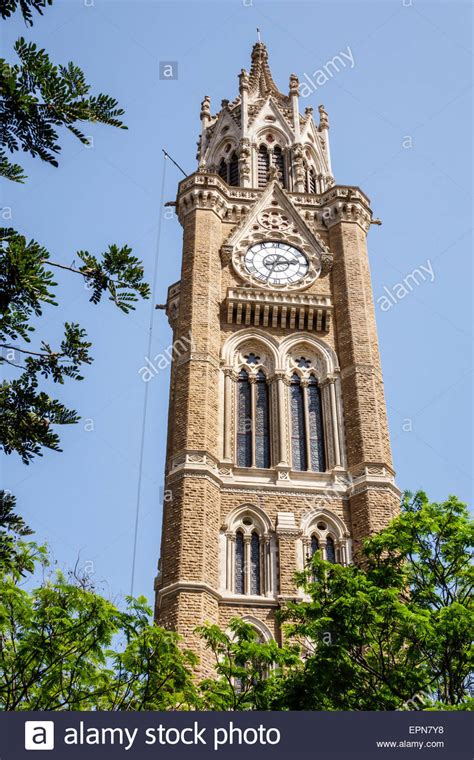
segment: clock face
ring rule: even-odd
[[[254,278],[268,285],[279,286],[296,283],[303,279],[308,274],[309,268],[308,259],[301,251],[291,245],[280,242],[261,242],[250,247],[245,255],[244,261],[246,269]]]

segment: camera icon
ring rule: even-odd
[[[54,750],[54,721],[25,721],[25,750]]]

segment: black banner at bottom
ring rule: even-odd
[[[330,760],[381,760],[395,758],[432,758],[436,760],[473,760],[472,716],[465,712],[414,712],[311,712],[249,712],[243,713],[153,712],[133,713],[21,712],[0,714],[0,760],[17,760],[30,757],[30,751],[49,751],[48,758],[62,760],[82,758],[118,758],[178,760],[200,760],[205,758],[246,759],[272,757],[272,760],[294,760],[298,758]]]

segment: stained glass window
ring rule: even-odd
[[[311,556],[313,556],[319,549],[319,541],[316,535],[311,536]]]
[[[285,159],[282,150],[279,146],[275,146],[273,150],[273,154],[275,167],[279,170],[280,174],[280,180],[283,186],[286,187],[285,166]]]
[[[244,594],[245,590],[244,583],[244,567],[245,563],[244,556],[244,540],[242,532],[238,531],[236,534],[235,549],[235,593],[240,594]]]
[[[291,380],[291,410],[292,430],[291,434],[292,464],[294,470],[307,470],[307,460],[305,434],[304,407],[304,397],[300,379],[298,375],[294,374]]]
[[[311,469],[315,471],[325,471],[323,430],[320,391],[315,377],[311,376],[309,380],[307,392],[308,394],[308,413],[309,425],[310,457]]]
[[[254,532],[252,534],[250,551],[251,555],[250,580],[250,593],[256,595],[260,595],[260,540],[258,534]]]
[[[237,414],[238,418],[237,423],[237,465],[243,467],[252,467],[252,431],[251,408],[251,389],[248,375],[246,371],[242,370],[239,375],[237,386]]]
[[[329,536],[326,541],[326,560],[332,563],[336,563],[336,554],[334,540]]]
[[[258,159],[257,163],[258,175],[258,186],[263,187],[267,184],[268,178],[269,160],[269,156],[267,148],[263,144],[258,151]]]
[[[264,372],[260,370],[257,374],[256,390],[255,419],[255,460],[256,467],[263,468],[270,468],[270,446],[269,423],[268,387]]]

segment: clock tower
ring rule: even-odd
[[[399,493],[394,481],[366,241],[372,218],[368,197],[356,186],[337,185],[332,173],[329,144],[329,120],[323,105],[316,123],[310,106],[300,113],[298,78],[291,74],[288,94],[282,94],[272,79],[266,46],[259,41],[253,48],[250,72],[240,71],[238,96],[232,101],[223,100],[219,112],[212,116],[209,96],[202,101],[197,171],[179,183],[176,210],[184,231],[181,278],[168,290],[167,313],[173,333],[173,345],[161,555],[156,583],[156,619],[159,624],[177,631],[201,658],[203,673],[213,667],[194,627],[208,621],[225,628],[236,615],[252,623],[263,640],[282,638],[275,614],[284,601],[301,596],[293,578],[317,550],[331,563],[357,563],[363,539],[383,528],[398,511]]]

